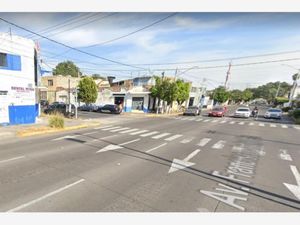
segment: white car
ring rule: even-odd
[[[234,116],[235,117],[249,118],[251,114],[251,112],[250,108],[246,107],[240,107],[235,111]]]
[[[281,119],[282,115],[282,111],[281,109],[271,108],[269,109],[268,109],[264,116],[264,118],[270,118]]]

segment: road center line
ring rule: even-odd
[[[71,187],[84,181],[86,181],[83,179],[81,179],[75,182],[58,189],[45,195],[41,197],[24,204],[12,209],[11,209],[6,212],[15,212],[27,207],[36,203],[47,198],[59,193],[60,192],[61,192]]]
[[[0,163],[5,163],[11,161],[17,160],[18,159],[25,158],[25,156],[18,156],[20,157],[16,157],[4,160],[1,160]]]
[[[153,148],[146,151],[148,153],[161,147],[166,145],[168,143],[164,143],[158,146]]]

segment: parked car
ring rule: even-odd
[[[224,117],[227,110],[225,109],[227,108],[221,107],[216,107],[212,109],[208,114],[208,116],[219,117]]]
[[[234,117],[249,118],[251,114],[251,111],[249,107],[241,107],[237,108],[237,109],[234,114]]]
[[[62,103],[59,104],[55,103],[57,104],[52,104],[47,107],[44,111],[44,113],[49,114],[61,113],[62,114],[65,116],[71,116],[71,117],[75,115],[75,106],[73,103],[71,106],[71,112],[68,112],[69,105],[64,103],[60,104]]]
[[[81,106],[77,109],[79,109],[81,111],[96,112],[98,110],[98,106],[95,104],[85,104]]]
[[[105,105],[103,107],[99,107],[97,111],[102,113],[106,113],[119,114],[123,111],[122,110],[118,105],[114,104],[109,104]]]
[[[183,115],[193,115],[195,116],[200,115],[201,111],[201,108],[197,106],[190,106],[184,111]]]
[[[264,118],[270,118],[281,119],[282,117],[282,110],[277,108],[271,108],[267,110],[264,116]]]

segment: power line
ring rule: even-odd
[[[105,41],[101,43],[95,44],[88,46],[87,46],[83,48],[88,48],[98,46],[107,44],[121,39],[129,36],[139,32],[148,28],[162,22],[167,19],[178,14],[177,12],[175,13],[173,13],[163,18],[152,23],[148,25],[138,29],[129,33],[113,39],[106,41]]]
[[[73,49],[73,50],[90,56],[101,59],[107,61],[117,64],[134,68],[141,69],[145,69],[143,68],[120,62],[106,58],[90,53],[76,48],[74,47],[69,46],[65,44],[52,39],[45,36],[32,31],[28,29],[18,25],[0,17],[0,21],[1,20],[16,27],[31,33],[44,38],[50,41],[68,48]]]

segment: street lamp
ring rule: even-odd
[[[291,67],[289,68],[293,68],[293,69],[298,71],[296,78],[294,81],[292,90],[289,97],[289,106],[291,106],[291,104],[295,91],[297,87],[297,81],[300,77],[300,69],[290,65],[286,64],[282,64],[280,65]]]

